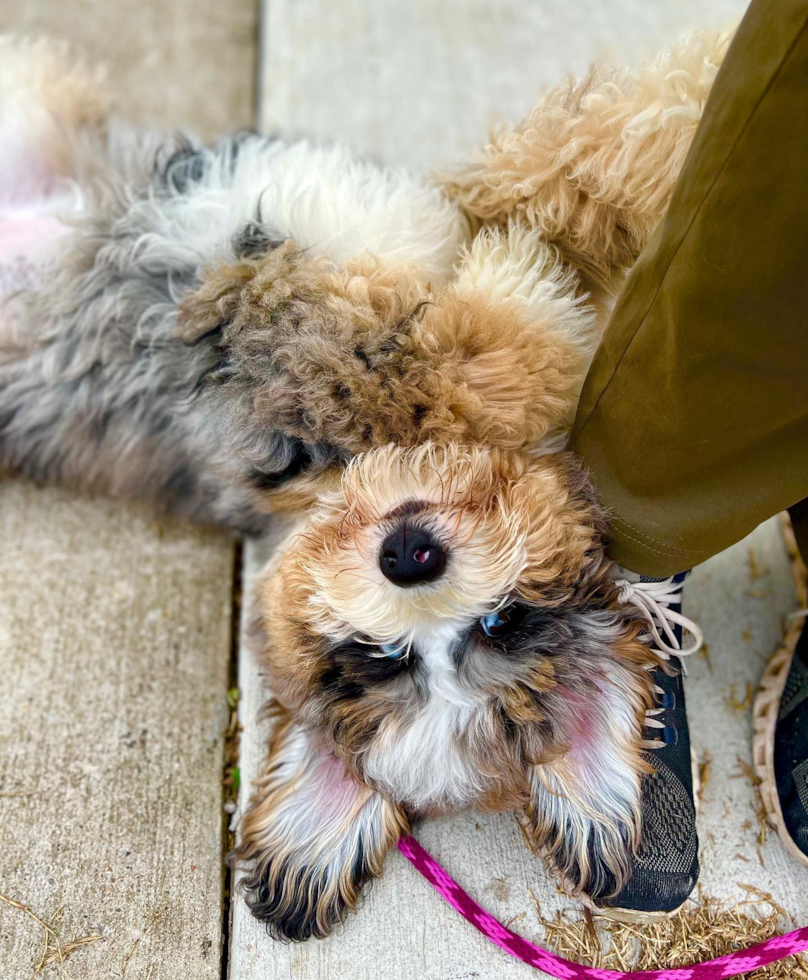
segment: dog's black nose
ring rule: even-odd
[[[443,549],[429,533],[418,526],[402,522],[383,542],[379,558],[379,565],[382,572],[390,581],[401,587],[407,587],[433,581],[443,573],[446,563],[446,555]]]

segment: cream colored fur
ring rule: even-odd
[[[519,125],[496,134],[474,162],[440,178],[448,194],[459,202],[471,219],[503,226],[518,218],[537,230],[546,242],[557,244],[568,261],[582,270],[595,285],[612,289],[620,285],[622,271],[631,266],[664,212],[692,140],[716,74],[725,56],[731,33],[697,32],[639,68],[594,67],[584,79],[554,87]]]

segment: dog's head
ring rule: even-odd
[[[410,450],[387,447],[359,457],[348,466],[338,489],[326,495],[259,586],[274,693],[290,714],[284,736],[277,741],[264,787],[245,822],[242,853],[254,860],[253,909],[284,935],[323,934],[345,906],[352,906],[361,880],[378,872],[385,850],[411,816],[461,807],[522,810],[538,843],[571,885],[602,896],[615,888],[625,875],[627,851],[637,835],[641,729],[650,689],[648,670],[655,660],[637,637],[640,627],[619,605],[604,550],[605,523],[580,466],[567,454],[537,458],[512,452],[429,444]]]

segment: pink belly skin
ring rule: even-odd
[[[26,264],[38,264],[47,259],[52,252],[53,246],[67,230],[62,222],[52,214],[39,214],[35,212],[0,212],[0,266],[12,265],[21,260]]]

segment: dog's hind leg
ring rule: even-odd
[[[156,274],[129,244],[151,228],[128,225],[124,235],[115,223],[127,219],[127,204],[138,195],[147,200],[159,136],[143,133],[109,117],[109,103],[100,73],[78,64],[65,44],[0,36],[0,465],[5,471],[122,497],[152,497],[161,507],[203,521],[256,530],[261,520],[253,505],[256,493],[226,459],[216,458],[216,436],[193,438],[213,428],[207,415],[193,428],[194,413],[187,410],[197,380],[216,358],[212,351],[189,351],[172,335],[172,286],[187,270],[171,265]]]
[[[696,32],[640,68],[594,67],[582,81],[566,83],[553,89],[519,125],[496,135],[471,164],[438,177],[448,195],[457,200],[473,222],[505,226],[509,220],[521,220],[536,228],[547,242],[557,245],[566,259],[585,273],[591,284],[611,291],[620,284],[622,271],[631,266],[664,213],[694,135],[715,76],[727,50],[730,34]]]
[[[39,273],[56,254],[58,243],[68,230],[58,215],[77,209],[78,197],[72,182],[78,178],[92,150],[90,143],[102,135],[110,109],[100,73],[81,64],[64,42],[2,35],[0,39],[0,296],[35,287]],[[26,342],[22,334],[26,321],[0,306],[0,355]]]

